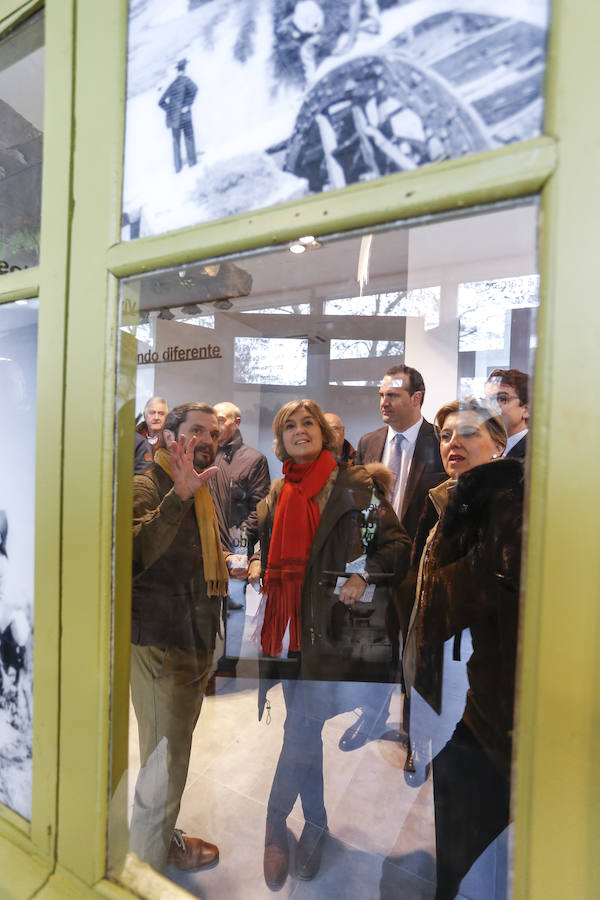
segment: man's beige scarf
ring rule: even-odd
[[[218,524],[211,494],[203,484],[194,495],[194,506],[202,550],[204,574],[207,586],[207,595],[212,596],[227,596],[228,586],[229,575],[221,544]],[[170,454],[165,448],[159,448],[154,456],[154,460],[169,476],[173,480],[170,464]]]

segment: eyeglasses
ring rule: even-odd
[[[500,392],[496,394],[494,399],[501,404],[507,404],[513,400],[518,400],[519,398],[515,395],[510,395],[504,392]]]

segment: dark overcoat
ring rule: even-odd
[[[366,466],[337,471],[337,476],[322,512],[307,562],[301,597],[301,674],[303,678],[325,680],[388,681],[391,674],[391,649],[387,624],[393,582],[403,577],[409,562],[410,540],[389,503],[384,497],[385,489],[376,474],[372,474]],[[377,586],[371,603],[358,602],[349,608],[341,603],[334,590],[338,577],[345,572],[347,564],[365,552],[365,567],[369,582]],[[278,497],[284,481],[280,479],[273,484],[269,496],[258,505],[262,568],[265,572]],[[378,465],[372,469],[387,471]]]
[[[443,468],[440,455],[439,442],[432,424],[423,419],[416,441],[405,490],[400,520],[410,537],[414,538],[423,507],[429,490],[444,481],[447,476]],[[385,426],[361,437],[353,461],[355,465],[381,462],[389,429]]]
[[[469,685],[463,719],[479,742],[499,764],[506,766],[511,752],[518,625],[524,480],[522,464],[518,460],[503,459],[473,468],[460,476],[429,544],[425,547],[418,592],[412,612],[403,664],[407,687],[415,689],[439,714],[442,703],[443,642],[464,629],[471,629],[473,652],[466,666]]]

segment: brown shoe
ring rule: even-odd
[[[183,870],[207,869],[215,866],[219,860],[219,851],[217,846],[201,839],[187,836],[180,829],[174,829],[166,863]]]
[[[267,886],[274,891],[281,890],[287,878],[289,867],[289,852],[286,826],[275,826],[267,821],[266,828],[264,859],[264,875]]]

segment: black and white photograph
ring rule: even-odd
[[[0,394],[5,421],[10,424],[8,437],[0,443],[0,468],[3,474],[0,492],[0,801],[26,819],[31,819],[32,776],[34,551],[35,493],[37,330],[38,300],[21,300],[0,306]]]
[[[535,138],[542,133],[544,76],[550,0],[468,0],[452,3],[445,0],[171,0],[129,0],[127,91],[122,240],[130,240],[247,212],[426,165]]]

